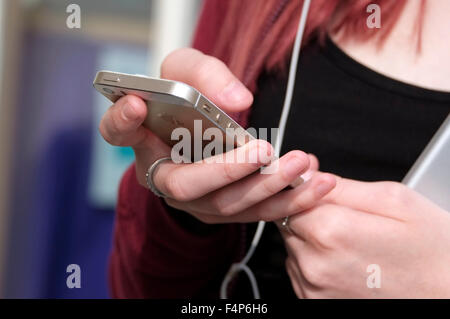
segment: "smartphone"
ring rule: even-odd
[[[111,101],[116,102],[120,97],[130,94],[140,97],[147,103],[148,113],[143,125],[147,127],[168,145],[173,146],[179,141],[173,138],[172,133],[177,128],[187,128],[193,137],[199,134],[203,137],[206,130],[213,127],[219,129],[222,135],[223,145],[223,152],[243,145],[255,138],[223,111],[193,87],[181,82],[149,77],[141,75],[134,75],[108,71],[99,71],[96,76],[93,85],[95,89]],[[206,145],[210,140],[202,138],[202,146]]]
[[[444,122],[423,151],[404,179],[402,183],[415,190],[445,209],[450,211],[450,113]]]

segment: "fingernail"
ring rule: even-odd
[[[264,142],[259,142],[258,145],[258,158],[260,163],[263,164],[267,164],[271,163],[273,159],[273,155],[272,148],[270,145]]]
[[[307,171],[307,172],[302,175],[301,176],[305,182],[309,180],[310,180],[314,173],[314,171],[310,170]]]
[[[125,120],[127,120],[132,121],[137,119],[138,117],[138,115],[134,108],[131,104],[128,103],[124,105],[122,110],[122,114]]]
[[[222,98],[226,99],[227,102],[234,103],[238,103],[248,97],[249,93],[249,92],[245,86],[239,81],[238,80],[234,80],[225,87],[220,94]]]
[[[248,152],[248,159],[249,163],[258,163],[261,159],[261,146],[258,144],[254,145],[256,146],[250,146],[250,148]]]
[[[283,170],[288,176],[298,175],[302,169],[303,169],[304,165],[303,161],[302,161],[296,157],[292,157],[294,158],[289,159],[287,163],[284,165]]]
[[[318,184],[316,188],[316,193],[318,197],[322,197],[328,193],[331,189],[332,187],[333,186],[326,182],[322,182]]]

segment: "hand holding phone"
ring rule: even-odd
[[[279,159],[279,172],[270,175],[254,174],[266,162],[248,163],[219,163],[211,164],[203,162],[191,164],[173,164],[167,161],[160,165],[154,176],[154,181],[157,188],[171,198],[164,199],[171,206],[187,212],[199,220],[209,223],[251,222],[263,219],[274,220],[299,212],[299,207],[308,208],[321,199],[314,196],[318,183],[328,182],[329,178],[321,173],[314,174],[310,182],[288,191],[280,192],[309,168],[309,156],[301,151],[292,151]],[[194,86],[212,102],[226,111],[238,111],[249,107],[252,101],[251,93],[240,85],[235,86],[237,80],[224,64],[193,49],[183,49],[169,55],[162,67],[162,77],[168,78]],[[100,130],[105,139],[113,145],[132,146],[136,156],[136,174],[139,182],[146,187],[145,174],[150,165],[155,161],[170,154],[170,147],[146,127],[142,125],[148,116],[148,108],[143,99],[133,95],[128,95],[119,98],[104,116],[100,125]],[[253,140],[247,144],[229,152],[242,152],[246,154],[260,151],[273,153],[271,145],[265,141]],[[228,88],[234,86],[234,92]],[[330,189],[334,186],[330,182]],[[292,205],[293,201],[299,205]]]
[[[244,145],[255,138],[205,96],[195,89],[187,84],[176,81],[148,77],[140,75],[135,75],[106,71],[99,71],[94,81],[94,87],[102,94],[114,102],[124,95],[134,95],[143,99],[147,105],[147,116],[143,124],[169,146],[174,146],[182,135],[190,142],[183,148],[188,148],[189,159],[196,161],[203,159],[203,148],[209,143],[220,143],[214,149],[215,154],[208,155],[211,156]],[[211,141],[212,137],[219,141]]]

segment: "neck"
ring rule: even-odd
[[[430,89],[450,92],[450,40],[450,1],[445,0],[426,1],[426,10],[421,32],[421,51],[417,50],[417,38],[414,33],[419,25],[418,15],[420,8],[420,1],[407,1],[404,9],[392,31],[386,39],[381,48],[377,47],[376,41],[361,42],[350,39],[344,41],[339,34],[330,35],[333,39],[346,53],[359,62],[378,72],[395,79],[418,86]]]

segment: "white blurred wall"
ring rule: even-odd
[[[165,56],[175,49],[187,46],[190,46],[202,0],[154,0],[152,10],[152,21],[150,25],[150,33],[153,39],[149,43],[150,60],[148,72],[150,76],[160,77],[160,66]]]

